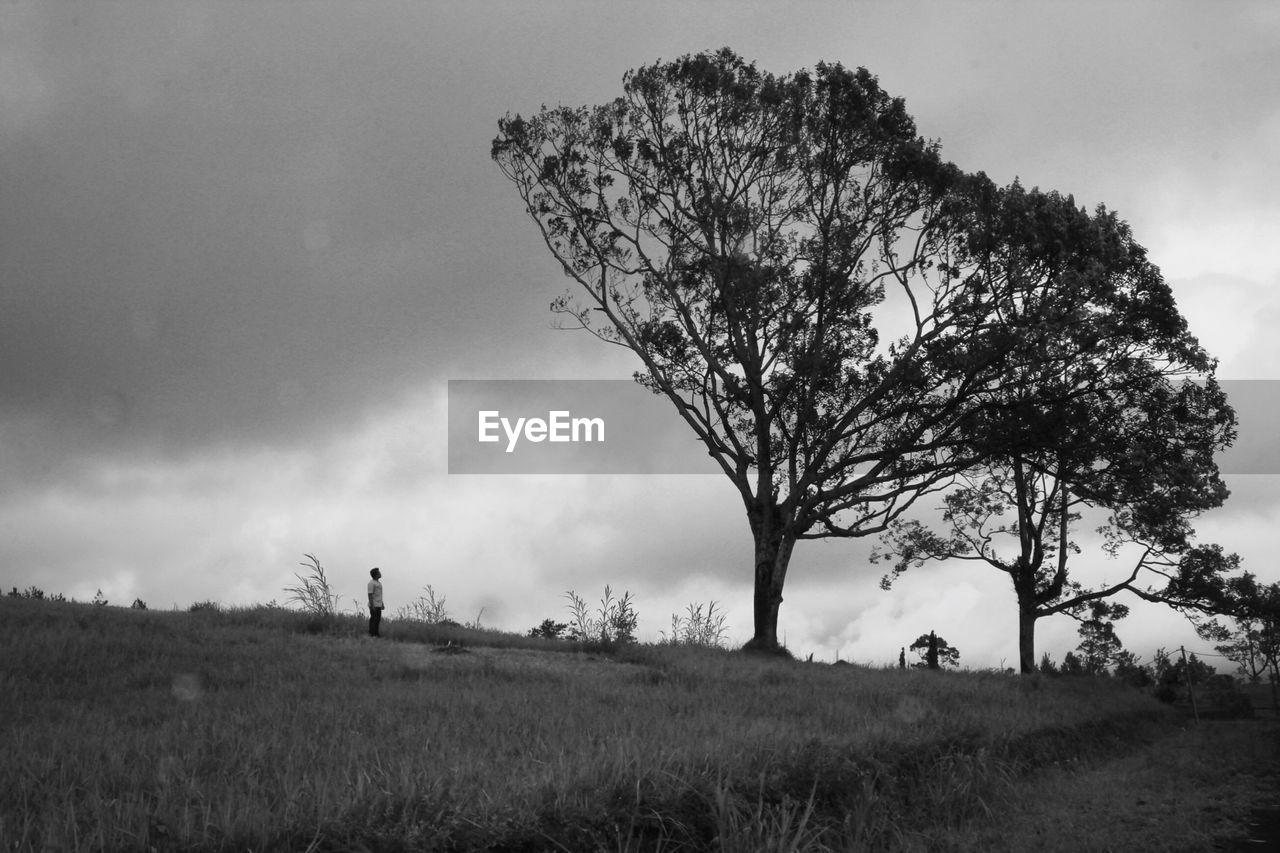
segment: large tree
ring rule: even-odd
[[[902,102],[885,93],[870,73],[833,64],[775,77],[725,49],[640,68],[625,75],[621,98],[599,107],[545,108],[530,118],[502,118],[491,156],[514,185],[551,252],[575,286],[551,306],[574,324],[634,352],[644,365],[635,378],[670,400],[738,491],[754,542],[754,635],[748,647],[776,650],[779,606],[793,546],[804,538],[877,534],[917,500],[972,463],[972,446],[956,441],[978,394],[999,389],[1010,352],[991,336],[991,296],[974,289],[952,262],[962,239],[951,207],[961,174],[920,137]]]
[[[975,287],[993,292],[1000,325],[1041,357],[1025,359],[1012,368],[1019,381],[985,391],[988,403],[965,426],[983,462],[960,475],[944,499],[941,531],[921,519],[898,521],[882,538],[896,562],[883,586],[907,569],[931,559],[981,561],[1010,576],[1017,603],[1020,668],[1025,673],[1035,669],[1035,621],[1056,613],[1081,614],[1086,608],[1123,590],[1182,608],[1209,608],[1215,599],[1198,594],[1237,563],[1214,546],[1193,546],[1191,519],[1227,498],[1213,456],[1234,438],[1235,417],[1214,379],[1214,362],[1191,336],[1162,277],[1120,219],[1102,207],[1092,214],[1075,206],[1073,199],[1013,185],[999,190],[979,175],[966,189],[970,221],[966,271]],[[1118,579],[1088,588],[1070,578],[1069,555],[1079,551],[1069,532],[1082,513],[1101,514],[1104,550],[1132,560]]]

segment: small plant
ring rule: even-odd
[[[428,585],[424,589],[425,594],[418,597],[399,609],[396,614],[397,619],[437,625],[447,622],[453,622],[446,608],[446,596],[436,594],[432,586]]]
[[[304,554],[309,562],[299,563],[310,571],[307,577],[295,572],[300,584],[293,587],[286,587],[284,591],[290,593],[289,601],[295,601],[309,614],[327,617],[333,616],[336,612],[338,597],[331,589],[319,560],[314,555]]]
[[[569,639],[582,642],[599,642],[609,645],[620,645],[634,642],[638,619],[631,602],[631,594],[625,591],[620,598],[614,599],[610,586],[606,585],[598,611],[592,616],[585,601],[572,590],[566,592],[572,617],[569,627]]]
[[[673,645],[682,645],[721,648],[725,645],[725,615],[717,610],[717,602],[713,600],[705,607],[700,603],[689,603],[686,615],[672,614],[670,637],[663,634],[663,642]]]
[[[131,609],[140,610],[146,610],[148,609],[146,604],[140,597],[136,597],[131,605]]]
[[[109,603],[100,588],[99,588],[91,603],[95,606],[105,606]]]

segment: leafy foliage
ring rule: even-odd
[[[1012,577],[1020,613],[1020,663],[1024,673],[1034,669],[1034,620],[1060,612],[1079,614],[1092,603],[1124,590],[1181,608],[1211,608],[1215,601],[1200,594],[1237,561],[1216,546],[1193,546],[1191,520],[1201,511],[1220,505],[1227,495],[1213,456],[1235,438],[1235,417],[1214,377],[1214,362],[1191,336],[1168,287],[1124,222],[1101,206],[1091,215],[1067,197],[1013,185],[999,190],[980,175],[968,183],[963,202],[971,223],[966,251],[973,287],[992,292],[999,321],[990,334],[1011,339],[1010,372],[1020,380],[981,391],[987,405],[975,408],[964,429],[982,463],[962,473],[943,499],[941,532],[919,520],[896,522],[881,539],[885,550],[876,556],[895,561],[882,583],[887,588],[901,572],[930,560],[960,559],[984,562]],[[1069,555],[1080,552],[1069,531],[1086,510],[1103,514],[1106,552],[1133,555],[1132,570],[1118,582],[1087,589],[1069,576]]]
[[[819,62],[814,70],[779,76],[764,72],[726,48],[636,69],[624,77],[622,97],[601,106],[544,108],[533,117],[505,116],[490,153],[515,188],[561,269],[577,286],[551,306],[567,323],[634,352],[643,363],[636,380],[668,398],[742,497],[755,544],[754,647],[777,647],[777,612],[793,546],[800,539],[874,534],[973,459],[960,433],[980,389],[1000,389],[1009,380],[1008,353],[1017,336],[999,333],[993,291],[971,273],[976,253],[967,246],[965,209],[956,203],[962,175],[921,138],[901,99],[891,98],[868,71]]]
[[[1224,621],[1202,617],[1195,619],[1196,631],[1202,638],[1215,642],[1215,650],[1237,664],[1239,673],[1251,683],[1258,683],[1265,674],[1271,685],[1273,705],[1280,706],[1280,583],[1260,584],[1252,573],[1246,573],[1223,582],[1219,590],[1223,601]]]
[[[1080,662],[1084,672],[1090,674],[1106,674],[1119,660],[1124,647],[1114,630],[1114,622],[1127,617],[1129,610],[1124,604],[1113,604],[1103,600],[1093,600],[1088,603],[1088,618],[1082,619],[1078,631],[1081,641],[1078,648]]]

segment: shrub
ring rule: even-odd
[[[557,622],[550,618],[543,620],[541,624],[530,629],[529,628],[528,637],[539,637],[549,639],[562,639],[565,631],[569,628],[569,623]]]
[[[1215,674],[1208,679],[1206,686],[1206,711],[1210,716],[1233,718],[1250,718],[1254,716],[1251,698],[1232,676],[1221,674]]]
[[[33,585],[20,592],[15,585],[7,595],[10,597],[40,600],[46,600],[57,602],[65,602],[66,600],[64,595],[60,593],[46,597],[45,591]]]
[[[572,590],[566,592],[565,597],[569,599],[569,608],[573,617],[569,627],[569,639],[581,642],[599,642],[607,646],[620,645],[634,642],[638,617],[631,603],[631,594],[626,592],[618,599],[613,598],[611,588],[606,584],[599,608],[595,615],[591,614],[585,601]]]
[[[284,589],[291,594],[288,600],[297,602],[307,613],[318,616],[331,617],[336,613],[338,596],[332,592],[320,562],[313,554],[303,554],[310,561],[298,564],[310,570],[308,577],[295,573],[300,585]]]
[[[700,603],[690,603],[687,608],[687,615],[673,614],[672,619],[670,636],[663,634],[662,642],[673,645],[689,645],[722,648],[725,642],[725,615],[717,610],[717,603],[713,599],[706,608]]]
[[[434,625],[445,625],[458,626],[457,622],[451,618],[445,606],[446,600],[445,596],[436,594],[432,586],[428,585],[424,589],[424,594],[411,601],[396,612],[396,618],[401,620],[419,622]]]

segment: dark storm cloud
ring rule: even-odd
[[[484,362],[473,332],[481,315],[513,336],[547,326],[506,320],[529,313],[528,293],[511,299],[501,289],[518,271],[485,247],[503,244],[489,215],[500,187],[487,156],[487,137],[498,110],[467,114],[468,96],[441,67],[430,13],[383,17],[373,25],[356,8],[286,4],[218,7],[114,5],[52,8],[47,17],[29,19],[15,61],[38,86],[28,87],[24,125],[0,137],[0,364],[0,417],[9,424],[8,438],[49,447],[56,431],[72,452],[141,447],[176,450],[209,443],[294,441],[313,430],[348,422],[401,388]]]
[[[617,96],[625,69],[726,44],[780,74],[827,59],[870,68],[960,166],[1105,202],[1130,220],[1182,299],[1193,293],[1195,332],[1258,379],[1280,376],[1274,337],[1274,153],[1280,125],[1272,83],[1280,25],[1272,4],[748,3],[408,2],[2,4],[0,11],[0,531],[1,580],[90,598],[99,587],[114,601],[255,603],[280,598],[305,552],[318,553],[343,588],[361,596],[369,564],[385,567],[397,605],[431,582],[469,619],[481,605],[504,627],[522,629],[563,611],[565,588],[595,599],[605,584],[637,592],[648,632],[691,600],[727,603],[736,632],[749,632],[751,543],[739,496],[722,477],[448,477],[444,449],[446,379],[625,378],[636,360],[585,335],[551,334],[547,304],[567,283],[487,154],[498,116],[556,103],[593,104]],[[801,649],[806,631],[850,657],[883,660],[931,624],[955,639],[946,620],[964,613],[979,632],[1013,636],[967,598],[968,582],[923,572],[882,594],[864,541],[807,543],[796,552],[783,619]],[[1278,507],[1273,478],[1247,478],[1205,532],[1265,570]],[[1171,281],[1211,272],[1239,277],[1228,303],[1222,287]]]

